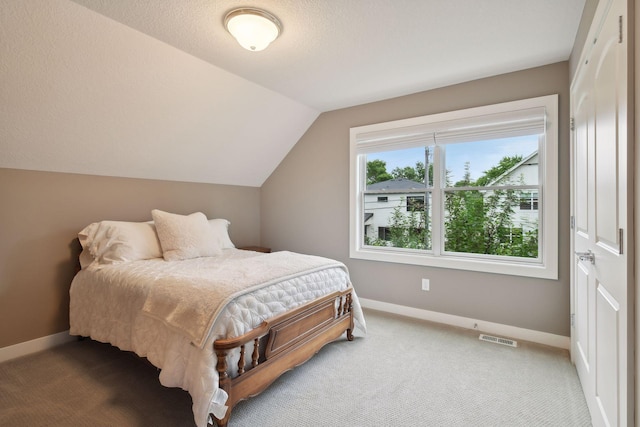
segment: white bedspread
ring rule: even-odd
[[[157,318],[187,337],[196,345],[202,349],[215,318],[231,299],[277,282],[294,278],[298,276],[330,268],[346,268],[342,263],[327,258],[282,251],[258,256],[235,258],[227,258],[222,262],[212,262],[195,269],[177,271],[171,268],[154,277],[152,286],[143,307],[145,313]]]
[[[216,358],[213,353],[213,340],[241,335],[256,327],[264,320],[324,295],[351,286],[345,266],[332,263],[325,268],[311,268],[312,273],[304,275],[293,274],[280,281],[271,280],[269,285],[234,298],[220,312],[207,333],[202,348],[192,344],[191,337],[156,317],[142,311],[156,282],[167,275],[180,276],[182,272],[189,276],[195,271],[214,271],[224,265],[236,264],[238,260],[267,256],[255,252],[227,249],[221,256],[172,262],[156,259],[109,266],[94,271],[84,270],[77,273],[70,290],[70,333],[76,335],[88,336],[98,341],[110,343],[123,350],[134,352],[161,369],[159,382],[168,387],[181,387],[192,395],[195,422],[200,427],[205,427],[210,412],[222,419],[225,412],[226,393],[218,387],[218,375],[216,369]],[[354,293],[353,308],[357,327],[363,331],[366,327],[358,299]]]

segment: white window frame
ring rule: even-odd
[[[350,258],[418,265],[550,279],[558,279],[558,94],[540,97],[381,123],[350,128]],[[399,248],[366,246],[363,239],[364,221],[364,192],[366,188],[366,150],[372,151],[392,141],[410,142],[424,140],[426,136],[455,131],[447,128],[454,121],[475,123],[482,122],[483,116],[501,114],[507,116],[533,108],[544,108],[545,136],[538,148],[540,189],[538,196],[540,213],[539,233],[540,249],[539,258],[535,261],[474,254],[444,253],[442,246],[443,190],[434,167],[432,250],[428,251]],[[435,150],[435,162],[439,162],[439,150]]]

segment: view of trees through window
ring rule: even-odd
[[[442,244],[445,252],[536,258],[539,250],[538,235],[538,171],[537,136],[533,135],[522,138],[511,138],[507,141],[479,141],[441,146],[443,155],[440,206],[433,207],[434,181],[433,146],[412,148],[367,154],[366,172],[364,245],[427,250],[432,249],[433,209],[443,213],[435,216],[444,237]],[[509,144],[508,150],[495,148]],[[473,163],[481,163],[480,169]]]
[[[384,202],[380,204],[381,196],[375,195],[377,203],[366,203],[366,209],[375,216],[386,215],[386,220],[374,222],[379,226],[375,229],[365,231],[365,244],[375,246],[386,246],[415,249],[431,249],[431,231],[428,225],[429,213],[429,201],[430,193],[425,184],[425,162],[417,161],[414,166],[397,167],[388,173],[385,160],[376,159],[367,163],[367,186],[373,195],[378,191],[389,193]],[[386,183],[398,188],[388,189],[384,187]],[[429,175],[433,176],[433,168],[430,164]]]

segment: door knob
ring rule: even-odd
[[[581,261],[589,261],[593,264],[595,264],[595,254],[590,250],[585,251],[587,252],[580,252],[576,251],[575,253],[577,257],[578,256]]]

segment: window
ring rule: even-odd
[[[523,193],[520,199],[520,210],[538,210],[538,200],[537,193]]]
[[[417,212],[424,211],[425,203],[425,196],[407,196],[406,211],[409,212]]]
[[[379,227],[378,230],[378,238],[385,241],[390,240],[390,229],[387,227]]]
[[[359,127],[351,129],[351,158],[350,255],[355,258],[557,279],[557,95],[543,97]]]

